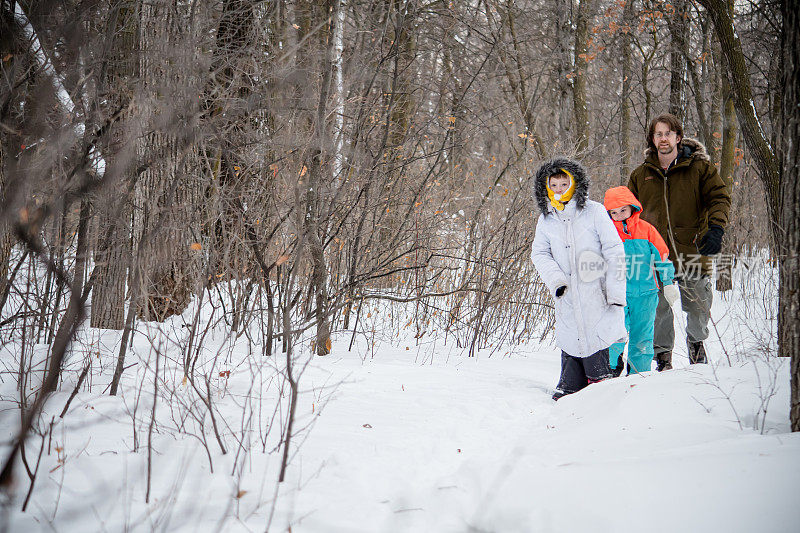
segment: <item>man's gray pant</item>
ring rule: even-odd
[[[687,315],[687,342],[703,341],[709,337],[708,325],[713,296],[710,277],[704,276],[699,278],[689,279],[677,279],[681,298],[682,309]],[[673,312],[660,289],[654,328],[654,354],[673,350],[675,333]]]

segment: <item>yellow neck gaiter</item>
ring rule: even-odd
[[[557,198],[555,193],[549,188],[549,176],[546,182],[546,188],[551,205],[556,209],[560,211],[564,209],[565,205],[573,196],[575,189],[575,181],[573,175],[568,171],[560,167],[560,171],[567,175],[570,180],[570,186],[566,191]]]

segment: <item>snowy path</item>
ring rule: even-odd
[[[212,387],[227,453],[222,454],[205,417],[208,452],[201,444],[186,405],[205,416],[196,394],[182,380],[178,349],[168,348],[153,437],[153,474],[151,502],[145,504],[148,424],[152,398],[152,347],[143,334],[136,337],[131,357],[139,360],[124,376],[122,397],[103,394],[112,369],[119,334],[107,332],[96,343],[98,366],[90,392],[81,392],[48,443],[28,513],[18,512],[28,483],[21,481],[11,520],[12,531],[263,531],[322,532],[424,531],[447,532],[601,532],[678,531],[778,533],[800,531],[800,510],[795,503],[800,481],[800,433],[788,433],[788,361],[756,354],[760,338],[771,339],[770,324],[754,325],[726,301],[716,300],[717,327],[728,344],[750,354],[729,366],[718,336],[707,342],[712,364],[686,368],[685,353],[676,348],[676,370],[608,380],[555,403],[550,398],[560,367],[558,352],[550,346],[518,347],[511,354],[482,352],[474,359],[449,346],[427,344],[418,350],[413,340],[377,345],[373,356],[361,340],[347,353],[348,338],[335,340],[332,355],[313,359],[301,378],[296,441],[286,481],[275,491],[281,449],[274,450],[278,429],[272,429],[263,454],[260,439],[266,427],[279,428],[285,400],[275,421],[268,412],[254,414],[246,405],[263,390],[265,410],[276,398],[275,381],[258,383],[256,376],[273,376],[282,359],[262,360],[267,369],[260,375],[244,343],[227,346],[222,336],[210,340],[210,354],[222,353],[216,367],[203,369],[215,378]],[[69,393],[61,391],[48,402],[46,419],[57,417]],[[5,399],[16,396],[12,379],[0,384]],[[263,422],[246,427],[254,416]],[[239,441],[251,450],[240,454]]]
[[[315,460],[324,462],[322,470],[295,495],[294,518],[304,517],[292,531],[588,531],[791,531],[800,524],[800,510],[793,504],[800,473],[800,435],[781,434],[762,436],[749,429],[741,430],[729,406],[712,383],[729,384],[749,379],[750,369],[720,369],[718,381],[709,367],[613,380],[554,404],[547,389],[559,371],[554,352],[521,357],[468,360],[422,366],[402,362],[403,354],[399,349],[393,362],[391,352],[360,367],[342,359],[329,367],[351,371],[353,377],[321,415],[302,451],[304,471],[316,470]],[[739,402],[742,406],[752,399],[746,392]],[[769,423],[780,425],[779,415]],[[776,407],[786,398],[776,397]]]

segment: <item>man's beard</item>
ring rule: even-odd
[[[673,152],[676,147],[677,146],[665,145],[659,145],[657,149],[659,153],[665,154],[669,154]]]

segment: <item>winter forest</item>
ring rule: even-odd
[[[786,532],[800,529],[800,227],[800,7],[788,0],[0,0],[0,531],[454,531],[665,531]],[[562,365],[556,298],[530,259],[540,211],[535,198],[537,168],[558,155],[580,162],[589,177],[588,199],[603,203],[605,190],[624,185],[645,160],[650,122],[667,111],[683,123],[683,136],[705,149],[731,200],[720,251],[713,256],[706,364],[693,364],[686,299],[674,306],[672,369],[617,376],[553,401]]]

